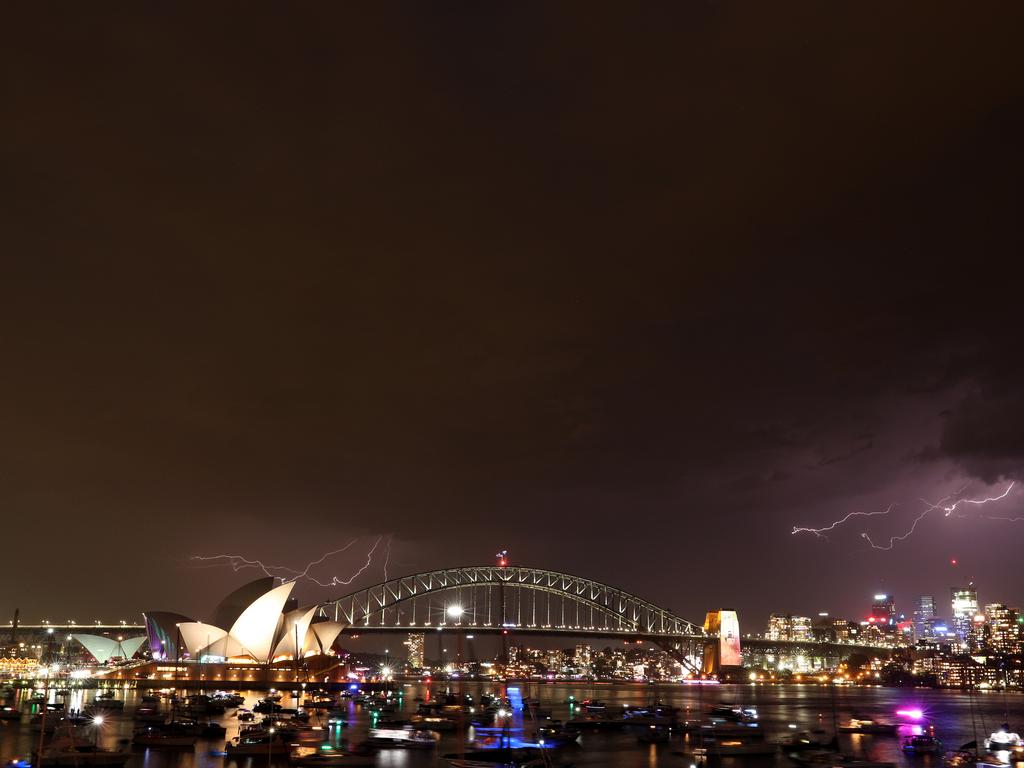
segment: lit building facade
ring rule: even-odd
[[[934,637],[935,621],[936,616],[935,611],[935,604],[934,597],[929,595],[918,596],[915,604],[913,618],[915,639],[920,640],[929,640]]]
[[[985,606],[985,615],[988,628],[988,644],[993,652],[1005,654],[1020,654],[1022,649],[1021,636],[1021,618],[1018,610],[999,603],[994,603]]]
[[[414,670],[425,668],[424,657],[425,633],[410,633],[403,644],[407,647],[407,662],[409,667]]]
[[[812,622],[811,617],[777,614],[772,614],[769,619],[768,630],[766,634],[767,639],[775,641],[809,641],[813,639]]]
[[[978,595],[973,583],[969,583],[966,588],[951,588],[951,601],[952,615],[951,628],[961,644],[968,644],[973,631],[974,619],[979,613]]]

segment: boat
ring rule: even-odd
[[[709,718],[712,722],[716,721],[746,724],[755,723],[758,719],[758,714],[756,709],[752,707],[745,707],[735,704],[721,704],[712,708],[708,714]]]
[[[412,721],[417,729],[439,732],[448,732],[456,730],[459,724],[454,720],[447,717],[435,716],[418,715],[413,717]]]
[[[338,749],[328,742],[317,746],[296,746],[289,752],[289,764],[306,768],[341,768],[345,766],[354,766],[358,768],[363,768],[377,765],[376,758],[372,755],[357,754]]]
[[[665,743],[669,742],[671,734],[670,729],[666,726],[653,724],[638,731],[637,736],[638,743]]]
[[[21,716],[21,711],[13,706],[8,704],[0,705],[0,720],[20,720]]]
[[[1024,746],[1021,737],[1018,733],[1009,730],[1009,725],[1004,723],[999,730],[991,733],[984,743],[987,750],[992,751],[999,751],[1019,749]]]
[[[839,731],[845,733],[854,733],[876,735],[895,735],[897,731],[897,724],[881,722],[865,716],[851,718],[848,722],[838,726]]]
[[[187,697],[183,702],[178,702],[177,709],[190,715],[215,714],[220,714],[224,713],[226,706],[226,702],[201,694]]]
[[[834,750],[815,750],[806,752],[796,752],[787,757],[799,765],[804,765],[816,768],[823,766],[830,768],[895,768],[896,764],[885,760],[870,760],[866,758],[860,758],[849,755],[843,755]]]
[[[256,705],[252,708],[255,713],[271,713],[280,712],[283,708],[277,701],[268,697],[257,701]]]
[[[123,710],[125,706],[124,700],[109,698],[102,698],[98,697],[90,706],[91,709],[96,710],[103,710],[107,711],[116,710]]]
[[[580,731],[572,726],[564,725],[556,720],[548,725],[538,728],[533,735],[534,741],[542,747],[559,748],[579,743]]]
[[[97,747],[94,743],[72,738],[59,739],[42,750],[33,764],[46,768],[53,766],[77,766],[81,768],[89,768],[96,766],[112,768],[118,766],[124,766],[133,754],[126,748],[108,749]]]
[[[589,716],[582,718],[577,718],[569,721],[568,726],[581,731],[601,730],[619,730],[630,724],[627,720],[621,718],[617,718],[601,716]]]
[[[447,754],[443,756],[451,768],[519,768],[533,764],[540,765],[543,758],[541,750],[533,748],[497,748],[495,749],[475,749],[467,750],[462,754]]]
[[[193,724],[177,722],[172,722],[165,725],[149,726],[135,730],[132,739],[132,744],[136,746],[160,748],[192,748],[200,735],[200,730]]]
[[[934,735],[929,733],[908,736],[904,741],[902,748],[905,753],[914,755],[935,754],[941,754],[943,750],[941,741],[934,737]]]
[[[672,726],[678,722],[678,708],[660,704],[653,706],[627,706],[623,708],[622,716],[632,724],[639,725],[663,725]]]
[[[232,708],[241,706],[244,702],[244,696],[233,692],[225,692],[221,691],[213,694],[212,700],[218,704],[226,708]]]
[[[394,747],[416,749],[433,749],[438,744],[434,735],[428,731],[409,728],[371,728],[369,732],[369,744],[375,747],[383,748]]]
[[[755,730],[743,732],[733,729],[723,730],[714,729],[701,733],[696,737],[698,745],[688,750],[686,754],[695,757],[711,758],[718,757],[771,755],[776,753],[778,749],[778,744],[766,740],[761,733]]]
[[[785,752],[809,750],[817,750],[835,747],[835,738],[822,729],[815,729],[811,731],[801,731],[790,734],[780,740],[780,745]]]
[[[811,768],[896,768],[894,763],[887,761],[879,761],[845,755],[829,750],[820,750],[789,754],[790,759],[799,764]]]
[[[314,696],[306,701],[304,705],[306,708],[313,709],[332,709],[337,704],[333,697],[323,695],[321,696]]]
[[[56,716],[46,717],[44,718],[42,714],[38,714],[31,717],[29,721],[31,730],[37,733],[42,732],[49,734],[56,733],[60,719]]]
[[[251,732],[234,737],[225,746],[225,750],[228,756],[287,754],[290,750],[290,746],[280,733],[261,733]]]
[[[226,728],[222,725],[214,721],[202,722],[197,724],[200,730],[200,736],[203,738],[211,738],[216,739],[225,737],[226,733]]]
[[[582,707],[588,712],[603,712],[608,708],[604,701],[596,700],[584,700],[582,703]]]
[[[135,711],[133,717],[136,721],[147,723],[163,723],[166,719],[166,714],[154,707],[144,706],[140,706]]]
[[[99,693],[96,698],[99,699],[113,699],[117,696],[113,691],[107,690]]]
[[[943,765],[949,768],[1007,768],[1012,764],[993,754],[979,755],[975,748],[963,748],[947,753],[943,756]]]

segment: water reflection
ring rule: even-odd
[[[727,686],[696,690],[686,686],[661,686],[656,692],[644,685],[582,685],[518,683],[523,699],[538,699],[541,709],[550,709],[554,718],[565,721],[581,713],[569,703],[600,698],[609,711],[621,711],[623,705],[644,705],[656,697],[681,709],[683,718],[692,719],[715,704],[726,702],[758,707],[760,728],[768,739],[779,739],[796,730],[832,732],[832,706],[829,689],[812,686],[763,687]],[[1020,730],[1021,698],[1017,695],[975,694],[973,704],[966,694],[951,691],[844,688],[835,692],[839,720],[846,721],[855,713],[872,714],[894,722],[897,710],[922,709],[922,721],[903,724],[895,737],[853,733],[840,736],[845,753],[903,763],[902,740],[931,723],[948,750],[977,738],[979,742],[1006,721],[1008,709],[1013,730]],[[580,766],[622,766],[628,768],[690,765],[677,753],[689,743],[676,734],[668,744],[640,744],[635,731],[584,731],[578,745],[563,749],[564,759]],[[193,750],[137,749],[128,768],[200,768],[285,766],[288,760],[283,756],[229,758],[224,755],[224,739],[200,739]],[[314,714],[313,725],[320,721],[325,740],[339,748],[365,739],[376,718],[366,707],[345,699],[342,708],[345,723],[329,724],[323,709]],[[44,702],[28,702],[28,692],[20,691],[12,702],[22,710],[22,720],[0,723],[0,756],[29,755],[40,737],[30,726],[29,717],[39,712]],[[465,747],[456,733],[442,733],[434,750],[383,749],[376,758],[376,765],[406,768],[444,764],[441,755],[458,752]],[[98,736],[102,744],[112,746],[132,736],[134,713],[145,691],[119,689],[116,697],[125,699],[125,710],[107,713]],[[401,685],[402,696],[396,706],[395,718],[408,719],[416,710],[418,700],[431,700],[444,686]],[[46,701],[51,704],[63,703],[68,711],[86,709],[98,692],[77,690],[63,698],[50,691]],[[522,739],[532,739],[538,724],[522,711],[514,711],[507,732]],[[456,683],[453,690],[472,694],[477,702],[481,693],[506,694],[501,684]],[[230,709],[223,715],[210,717],[226,726],[228,739],[238,734],[242,725]],[[756,764],[791,768],[794,764],[782,755],[757,759]],[[251,709],[265,693],[244,690],[244,706]],[[937,766],[940,760],[931,754],[913,758],[913,765]],[[749,758],[723,758],[722,765],[747,765],[754,761]],[[488,731],[472,728],[467,733],[478,738]]]

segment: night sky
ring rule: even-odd
[[[189,556],[232,552],[297,567],[362,536],[315,573],[351,575],[378,536],[392,536],[389,575],[482,562],[508,547],[514,561],[604,580],[700,621],[708,608],[736,607],[744,631],[759,631],[769,612],[864,614],[873,592],[890,589],[905,612],[913,595],[931,593],[948,614],[948,588],[974,577],[983,601],[1024,602],[1019,563],[1024,523],[932,514],[890,551],[873,551],[862,537],[902,535],[930,498],[999,493],[1024,474],[1024,306],[1018,266],[1024,243],[1024,55],[1021,5],[694,3],[601,8],[592,3],[473,3],[210,5],[27,4],[7,8],[0,33],[0,499],[4,536],[0,617],[119,620],[156,607],[205,617],[220,596],[259,572],[199,567]],[[825,541],[790,530],[896,504],[891,515],[855,519]],[[1024,486],[984,512],[1024,517]],[[346,593],[303,584],[304,603]],[[379,557],[357,584],[381,580]]]

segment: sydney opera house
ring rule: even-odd
[[[338,622],[316,619],[317,608],[299,609],[291,595],[295,583],[275,584],[274,578],[266,577],[243,585],[222,600],[207,621],[165,611],[144,611],[147,636],[118,642],[121,648],[134,650],[147,640],[152,661],[141,666],[111,669],[105,676],[109,678],[166,680],[183,679],[217,681],[280,682],[294,681],[299,667],[320,681],[343,678],[340,660],[332,647],[344,627]],[[77,637],[100,662],[108,649],[97,642],[105,638]]]

